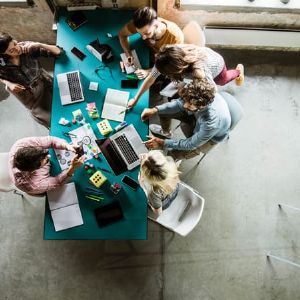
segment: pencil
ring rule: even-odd
[[[87,196],[98,199],[105,199],[101,196],[89,194]]]
[[[111,173],[111,171],[107,169],[101,167],[97,167],[97,169],[99,169],[105,172]]]
[[[102,200],[104,199],[96,199],[92,197],[86,196],[85,197],[85,198],[91,200],[99,202]]]
[[[103,194],[103,192],[99,190],[100,191],[90,188],[86,188],[86,192],[87,191],[93,192],[99,194]]]

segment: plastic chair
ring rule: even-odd
[[[226,102],[230,113],[231,119],[230,131],[232,131],[236,126],[243,116],[243,109],[239,102],[231,95],[229,93],[225,92],[220,92],[220,95],[223,97]],[[204,158],[207,154],[208,152],[205,153],[204,152],[200,159],[197,163],[196,165],[199,165],[200,163]]]
[[[24,196],[15,186],[9,174],[8,164],[9,158],[9,153],[0,153],[0,191],[5,192],[12,192],[19,195],[23,198]]]
[[[204,205],[205,201],[203,197],[200,196],[198,192],[186,184],[180,181],[178,194],[169,207],[162,212],[159,216],[154,213],[149,207],[148,212],[148,218],[153,221],[182,236],[188,235],[195,227],[199,222],[202,215]]]

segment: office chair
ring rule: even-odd
[[[0,153],[0,191],[5,192],[10,192],[12,191],[13,193],[18,195],[24,198],[24,196],[14,185],[11,178],[10,177],[8,168],[9,154],[10,153]]]
[[[200,196],[198,192],[186,184],[180,181],[178,194],[169,207],[162,212],[159,216],[154,213],[149,207],[148,212],[148,218],[153,221],[178,234],[182,236],[188,235],[195,227],[199,222],[202,215],[203,210],[205,201],[203,197]]]
[[[220,94],[224,99],[226,102],[228,106],[231,118],[230,132],[234,129],[243,116],[243,109],[239,102],[231,95],[229,93],[225,92],[220,92]],[[197,167],[207,154],[208,152],[204,153],[203,154],[197,163],[196,165]]]
[[[204,33],[204,32],[197,22],[195,21],[190,21],[183,29],[184,39],[184,43],[188,44],[192,44],[203,47],[205,46],[206,40]]]

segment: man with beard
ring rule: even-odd
[[[134,12],[133,19],[128,22],[119,32],[119,37],[120,43],[128,59],[128,63],[132,65],[133,60],[128,39],[128,36],[138,33],[142,36],[142,38],[152,50],[154,54],[158,52],[161,47],[168,44],[178,44],[184,42],[184,35],[180,28],[174,23],[158,17],[156,11],[149,7],[143,7],[138,9]],[[142,69],[138,69],[135,73],[138,77],[140,79],[146,78],[150,74],[151,69],[146,70]]]

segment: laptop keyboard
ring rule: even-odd
[[[68,82],[69,88],[70,93],[71,101],[77,101],[82,99],[83,97],[80,84],[80,80],[79,77],[78,72],[73,72],[75,73],[70,73],[66,74]]]
[[[115,142],[118,146],[120,150],[124,156],[126,160],[129,164],[131,164],[136,161],[140,159],[139,158],[131,145],[124,134],[123,134],[118,137],[114,139]]]

